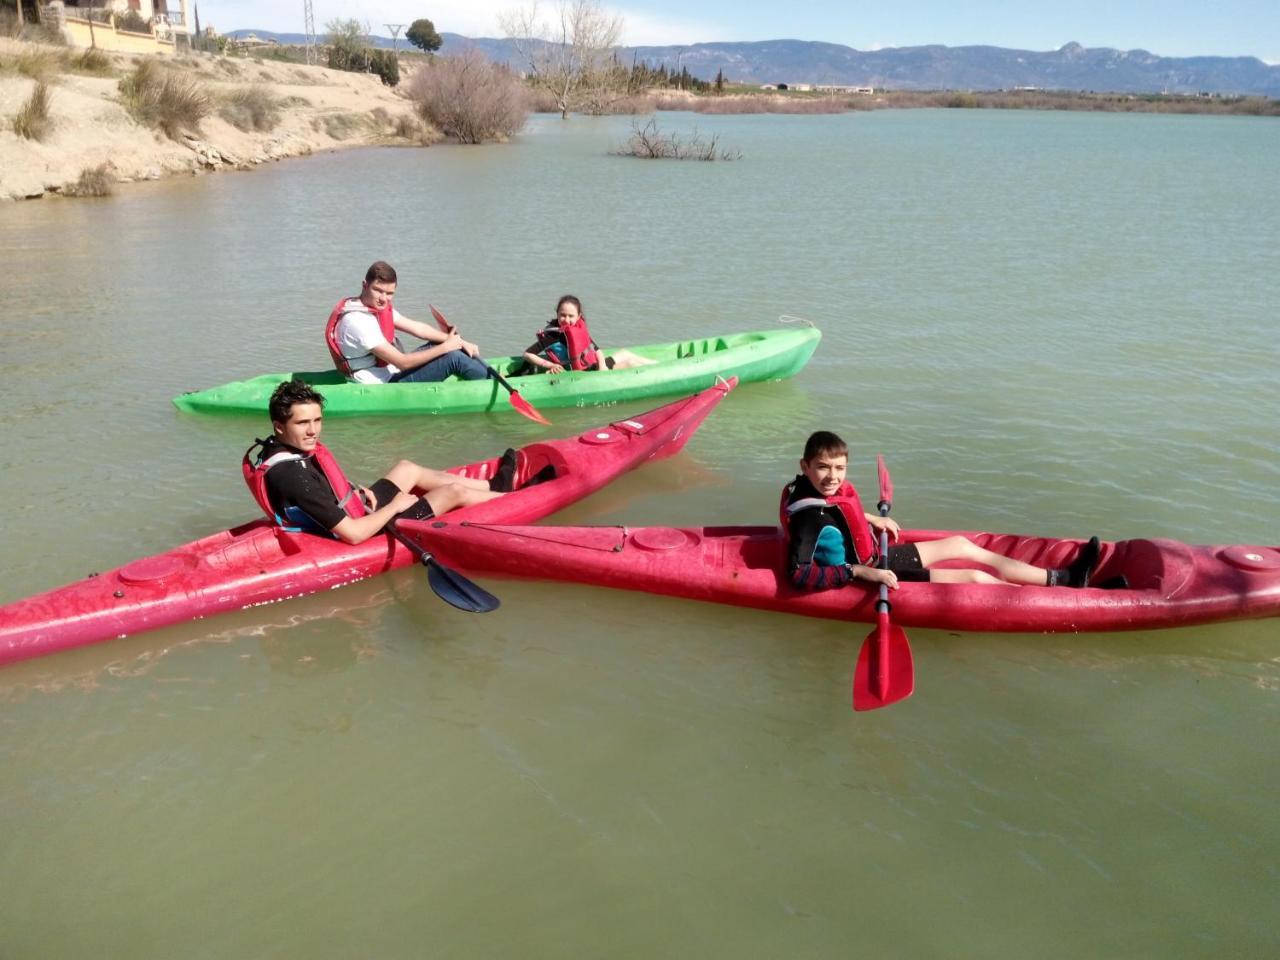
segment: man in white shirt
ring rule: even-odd
[[[477,359],[478,347],[453,333],[446,333],[404,316],[392,305],[397,283],[396,271],[387,262],[377,261],[368,269],[359,297],[341,301],[330,316],[325,335],[336,366],[351,379],[360,383],[430,382],[441,381],[455,374],[466,380],[483,379],[488,376],[487,366]],[[395,332],[405,332],[427,342],[412,352],[403,352]]]

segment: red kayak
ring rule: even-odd
[[[511,526],[449,520],[403,523],[402,532],[446,563],[470,571],[582,583],[833,619],[875,622],[877,591],[869,585],[824,591],[803,591],[793,588],[784,576],[785,544],[777,527],[664,528]],[[1104,543],[1092,582],[1128,586],[1117,589],[1076,589],[1005,585],[904,583],[890,595],[894,624],[956,630],[1023,632],[1114,631],[1199,624],[1280,615],[1280,546],[1190,546],[1176,541],[1139,539]],[[1082,541],[971,532],[963,534],[985,548],[1042,567],[1061,567],[1077,553]],[[903,530],[904,541],[924,541],[953,535],[955,531]]]
[[[315,534],[287,532],[261,519],[0,608],[0,664],[137,633],[167,625],[337,587],[414,563],[417,555],[388,535],[378,535],[356,546]],[[682,449],[706,416],[738,382],[735,378],[687,398],[570,438],[535,442],[523,448],[516,484],[553,464],[556,478],[448,515],[483,522],[529,523],[574,503],[645,461],[672,455]],[[497,470],[497,458],[451,469],[457,475],[486,479]]]

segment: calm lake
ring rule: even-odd
[[[415,569],[356,585],[0,669],[0,955],[6,958],[691,957],[1266,957],[1279,953],[1280,621],[1122,634],[1004,635],[911,630],[917,694],[885,711],[852,713],[849,675],[868,628],[568,586],[484,580],[504,605],[483,618],[441,604]],[[835,428],[852,444],[851,478],[871,490],[877,451],[887,457],[904,526],[1280,545],[1280,190],[1280,123],[1262,118],[924,110],[817,117],[658,115],[661,127],[743,152],[738,162],[646,162],[609,155],[628,135],[631,119],[538,118],[509,146],[344,151],[230,175],[127,186],[107,200],[0,205],[4,402],[0,414],[0,603],[175,546],[254,516],[238,459],[267,420],[178,415],[172,395],[272,370],[327,367],[321,328],[331,306],[380,257],[400,270],[399,309],[420,318],[434,302],[490,355],[522,349],[564,292],[577,294],[605,346],[773,327],[781,314],[806,318],[826,334],[811,364],[793,381],[745,386],[727,399],[679,458],[646,467],[555,519],[583,523],[769,523],[809,431]],[[353,475],[369,482],[400,456],[443,467],[533,440],[544,429],[513,415],[330,421],[324,435]],[[590,408],[549,411],[560,435],[638,411]]]

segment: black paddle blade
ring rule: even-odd
[[[885,707],[912,694],[914,687],[914,672],[911,648],[905,633],[897,624],[882,624],[873,629],[864,642],[856,664],[852,687],[854,710],[863,711]]]
[[[427,570],[429,585],[436,595],[457,608],[468,612],[481,613],[491,612],[500,606],[500,600],[458,572],[443,566],[429,554],[423,552],[422,561]]]

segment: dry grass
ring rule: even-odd
[[[313,122],[313,127],[318,130],[323,129],[332,139],[340,141],[369,132],[372,123],[371,118],[365,115],[348,112],[335,112],[316,118]]]
[[[16,61],[17,72],[38,81],[50,82],[63,72],[65,67],[65,59],[62,51],[43,48],[35,48],[18,54]]]
[[[111,57],[102,51],[95,48],[83,50],[80,54],[71,54],[67,61],[68,69],[76,73],[105,77],[114,75],[115,71]]]
[[[53,123],[50,113],[51,96],[48,84],[41,80],[36,83],[30,98],[20,109],[12,123],[12,129],[19,136],[30,140],[43,141],[53,129]]]
[[[199,124],[212,110],[213,100],[206,87],[197,79],[182,75],[166,68],[154,60],[144,60],[133,72],[120,81],[119,87],[125,107],[139,122],[160,128],[170,139],[177,139],[183,131],[199,132]]]
[[[1280,116],[1280,101],[1259,97],[1199,97],[1174,95],[1060,92],[1056,91],[882,91],[873,96],[794,93],[751,93],[727,96],[680,96],[657,94],[654,109],[712,114],[822,114],[864,110],[921,108],[1065,110],[1078,111]]]
[[[218,111],[219,116],[242,131],[269,132],[279,124],[283,102],[268,86],[255,84],[223,95]]]
[[[529,112],[525,85],[505,67],[492,63],[476,50],[471,49],[460,55],[433,59],[415,71],[408,85],[408,95],[416,103],[420,117],[460,143],[476,144],[488,141],[504,141],[522,128]]]
[[[92,168],[83,169],[78,180],[74,183],[66,186],[63,191],[63,195],[75,197],[109,197],[113,192],[115,180],[113,166],[108,162]]]

